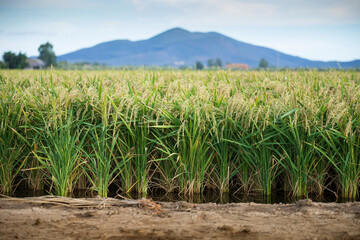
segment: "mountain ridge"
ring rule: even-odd
[[[283,53],[270,48],[254,45],[237,40],[217,32],[193,32],[177,27],[163,32],[148,39],[136,41],[132,41],[125,39],[109,41],[97,44],[91,47],[80,49],[57,57],[59,61],[65,60],[69,62],[98,62],[113,66],[122,66],[126,65],[139,66],[143,65],[156,66],[165,66],[194,65],[197,60],[206,65],[207,60],[213,58],[220,58],[224,64],[228,62],[233,63],[243,63],[247,64],[252,68],[256,68],[261,58],[265,59],[269,62],[269,66],[277,67],[302,68],[349,68],[360,67],[360,60],[356,60],[347,62],[333,61],[315,61]]]

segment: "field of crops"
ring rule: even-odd
[[[30,189],[46,189],[56,195],[66,196],[76,189],[91,189],[101,196],[107,196],[109,185],[116,185],[123,191],[134,191],[144,194],[151,189],[161,188],[167,192],[186,194],[200,193],[207,189],[215,189],[221,193],[259,191],[266,195],[278,190],[290,191],[294,196],[306,196],[310,193],[322,195],[326,189],[346,198],[356,198],[359,191],[360,165],[360,73],[347,71],[286,71],[280,72],[252,71],[165,71],[159,70],[87,71],[12,71],[0,71],[0,191],[7,194],[11,193],[19,182],[26,182]]]

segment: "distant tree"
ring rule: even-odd
[[[5,52],[3,55],[4,66],[3,66],[4,68],[15,69],[22,69],[28,66],[28,64],[26,61],[27,57],[26,55],[21,53],[21,51],[17,56],[15,53],[9,52]]]
[[[221,68],[222,67],[222,63],[221,59],[217,58],[216,61],[216,66]]]
[[[43,60],[45,63],[45,67],[49,67],[56,64],[56,56],[53,50],[53,45],[48,42],[47,43],[40,45],[38,49],[39,53],[39,59]]]
[[[208,68],[212,68],[216,66],[216,60],[214,59],[209,59],[207,62],[207,64]]]
[[[196,70],[200,70],[204,69],[204,65],[199,61],[198,60],[195,64],[195,66]]]
[[[261,58],[259,64],[259,68],[268,68],[268,64],[269,65],[267,60],[266,60],[263,58]]]
[[[209,59],[207,63],[207,64],[209,68],[213,68],[220,67],[220,68],[222,67],[222,63],[221,59],[217,58],[218,59]]]
[[[30,63],[26,62],[27,56],[25,54],[19,53],[17,57],[17,68],[19,69],[23,69],[28,66],[30,65],[28,64]]]
[[[5,64],[5,67],[11,69],[15,69],[17,65],[16,60],[17,62],[16,57],[17,57],[15,53],[9,52],[5,52],[3,55],[3,60]]]

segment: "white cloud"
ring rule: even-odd
[[[23,30],[25,31],[10,31],[5,33],[12,36],[28,36],[35,35],[33,36],[49,35],[54,35],[56,34],[46,32],[36,31],[29,31]],[[3,31],[0,31],[0,35],[2,32]]]
[[[324,24],[355,24],[360,23],[360,1],[356,0],[345,0],[341,1],[329,0],[316,0],[292,1],[276,0],[272,1],[266,0],[256,0],[252,1],[246,0],[224,0],[220,1],[214,0],[153,0],[145,1],[137,0],[135,1],[125,1],[135,6],[138,11],[145,11],[151,9],[163,9],[165,14],[169,13],[176,18],[183,16],[190,22],[196,19],[201,19],[212,24],[223,24],[228,25],[232,24],[261,26],[259,25],[275,25],[279,26],[288,25],[297,25],[301,26],[305,25]]]
[[[102,1],[92,0],[76,0],[78,1],[70,0],[0,0],[0,7],[13,8],[33,9],[42,8],[68,9],[76,9],[93,8],[98,7],[101,5]]]

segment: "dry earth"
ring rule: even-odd
[[[104,199],[99,198],[91,199],[77,199],[54,197],[38,197],[34,198],[0,198],[0,239],[129,239],[133,240],[138,239],[329,239],[360,239],[360,202],[350,203],[314,203],[309,200],[303,200],[293,204],[274,205],[247,203],[225,204],[190,204],[185,202],[165,203],[167,202],[156,203],[145,199],[137,201],[132,200]]]

